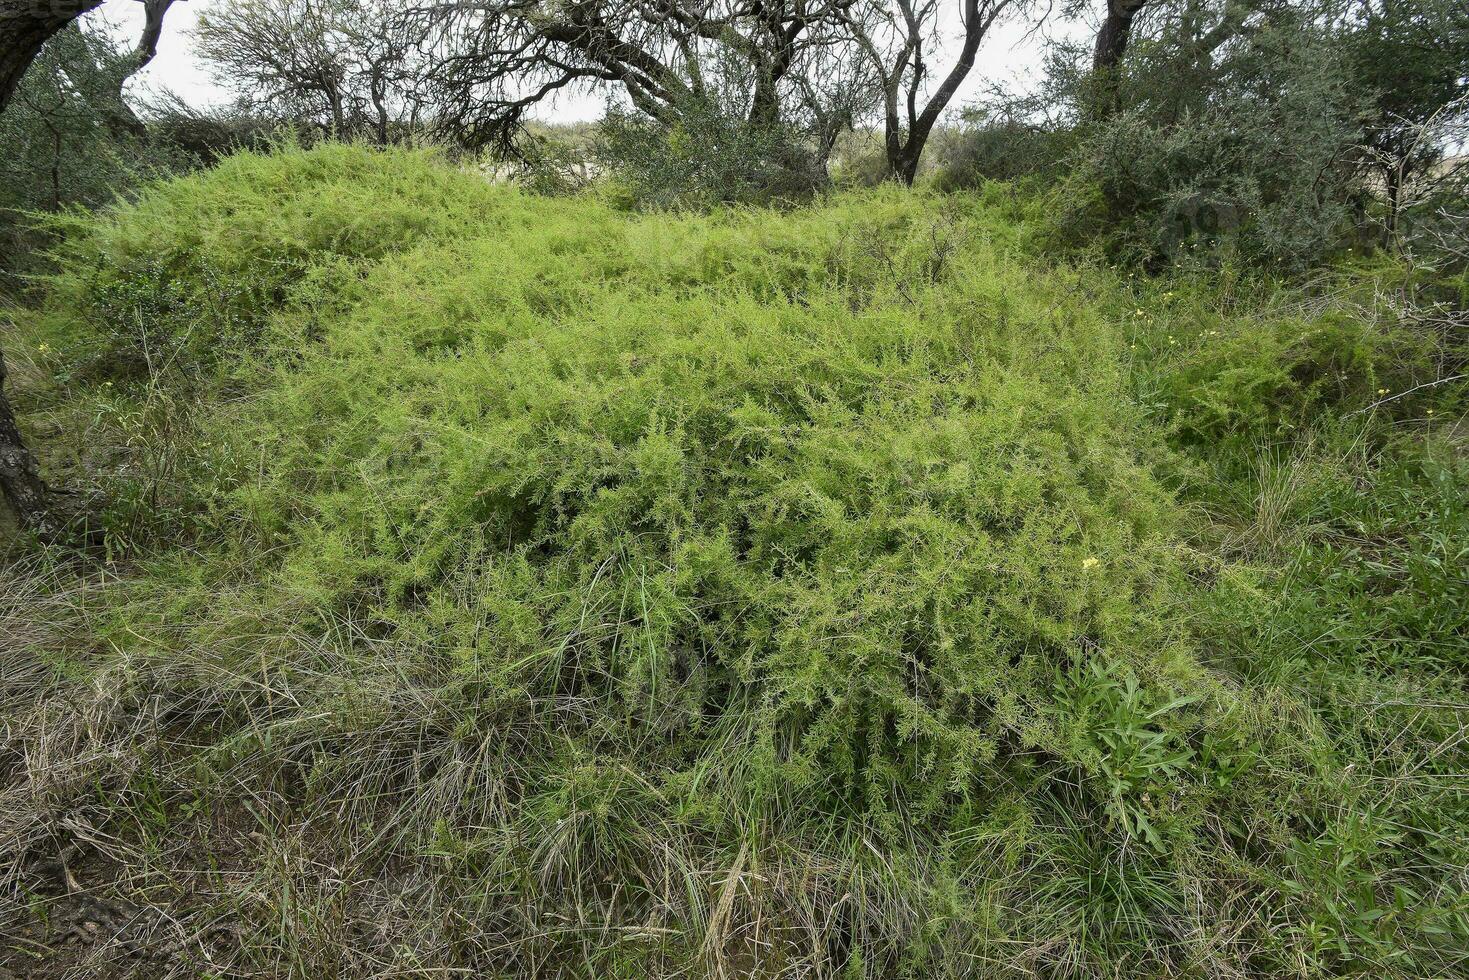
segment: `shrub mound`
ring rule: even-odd
[[[1192,552],[1184,513],[1154,473],[1166,451],[1131,399],[1119,328],[1090,309],[1096,287],[1078,272],[1021,263],[1001,203],[875,192],[795,213],[624,216],[590,199],[535,199],[416,154],[339,147],[231,157],[211,172],[166,184],[73,235],[39,329],[73,372],[65,401],[90,417],[70,451],[79,466],[103,459],[111,547],[128,555],[130,572],[34,647],[54,666],[25,674],[39,690],[80,683],[103,693],[76,724],[109,748],[76,763],[69,807],[148,852],[147,871],[190,895],[179,906],[242,919],[242,955],[302,975],[402,975],[456,965],[493,972],[964,975],[1174,970],[1249,954],[1284,963],[1302,937],[1286,875],[1294,798],[1336,785],[1318,729],[1288,695],[1247,689],[1208,663],[1198,630],[1200,584],[1233,572]],[[13,748],[59,722],[38,710],[11,735]],[[213,871],[185,880],[204,852]]]

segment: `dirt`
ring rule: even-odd
[[[37,864],[28,876],[25,905],[0,919],[0,980],[162,980],[174,978],[238,976],[227,968],[237,943],[237,930],[228,923],[199,923],[185,910],[132,893],[116,869],[99,859],[83,860],[73,853]]]

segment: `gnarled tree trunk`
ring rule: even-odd
[[[1099,72],[1111,70],[1119,64],[1129,43],[1133,20],[1146,4],[1148,0],[1109,0],[1107,14],[1099,28],[1094,49],[1093,70]]]
[[[4,358],[0,353],[0,491],[15,512],[22,526],[30,530],[43,531],[47,529],[48,500],[49,492],[39,473],[39,469],[34,457],[23,442],[11,407],[4,394],[3,387],[7,374]]]
[[[1149,0],[1108,0],[1107,12],[1097,33],[1093,61],[1093,77],[1096,83],[1090,112],[1094,118],[1103,119],[1115,113],[1118,106],[1117,82],[1114,74],[1124,55],[1130,39],[1134,19]]]
[[[0,0],[0,113],[4,110],[13,96],[23,76],[47,40],[78,17],[100,5],[101,0]]]
[[[31,0],[0,0],[0,112],[4,111],[13,97],[23,76],[47,40],[82,14],[100,5],[101,0],[42,3]],[[34,530],[43,528],[46,520],[48,492],[34,457],[22,440],[12,409],[4,393],[4,385],[7,375],[4,359],[0,352],[0,492],[13,509],[24,527]]]
[[[847,10],[844,22],[880,81],[884,103],[884,143],[888,177],[910,186],[914,183],[925,146],[937,122],[974,65],[979,48],[992,24],[1015,0],[963,0],[961,13],[964,29],[963,42],[956,59],[926,102],[921,94],[931,71],[925,53],[936,32],[937,6],[917,3],[912,0],[880,0],[861,10]],[[896,27],[897,39],[889,44],[882,40],[885,26]]]

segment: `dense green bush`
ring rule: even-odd
[[[190,180],[162,183],[140,202],[125,207],[126,222],[98,222],[86,216],[56,225],[67,237],[55,255],[64,272],[50,280],[51,309],[68,311],[55,321],[53,343],[75,367],[112,380],[147,370],[150,357],[181,377],[250,368],[237,357],[254,349],[266,324],[300,289],[310,292],[322,277],[350,276],[355,264],[373,261],[420,242],[463,235],[469,229],[522,224],[533,219],[517,206],[521,196],[493,186],[476,174],[428,164],[429,155],[407,151],[390,154],[361,147],[330,145],[308,152],[287,149],[275,155],[241,153]]]
[[[1464,197],[1462,167],[1445,162],[1462,143],[1469,63],[1465,14],[1457,5],[1428,0],[1353,3],[1152,5],[1133,26],[1131,43],[1121,64],[1101,74],[1092,71],[1090,48],[1059,45],[1046,84],[1020,122],[1059,117],[1065,124],[1045,128],[1069,136],[1066,176],[1054,190],[1055,245],[1098,247],[1112,260],[1155,271],[1166,266],[1255,268],[1297,276],[1354,247],[1388,244],[1401,251],[1419,250],[1431,264],[1464,267],[1457,216]],[[975,138],[1006,145],[1012,159],[1025,160],[1029,142],[1010,126],[975,129]]]
[[[636,114],[611,111],[598,127],[598,160],[625,183],[635,203],[647,208],[706,207],[717,204],[767,204],[780,201],[793,202],[807,199],[827,184],[825,163],[805,135],[788,126],[754,124],[735,108],[700,102],[684,106],[676,123],[667,124]]]
[[[1115,314],[1127,325],[1138,397],[1168,429],[1175,445],[1211,453],[1249,452],[1262,442],[1294,438],[1344,411],[1361,411],[1382,400],[1381,415],[1395,417],[1432,408],[1440,414],[1463,410],[1463,390],[1453,385],[1441,386],[1469,364],[1469,339],[1455,329],[1438,281],[1396,260],[1379,256],[1338,263],[1304,292],[1271,276],[1176,276],[1155,280],[1128,274],[1133,293]]]
[[[1393,640],[1463,625],[1462,588],[1433,584],[1464,518],[1454,465],[1436,454],[1398,469],[1305,450],[1287,485],[1375,487],[1342,521],[1410,528],[1404,548],[1373,539],[1377,562],[1314,605],[1292,576],[1329,581],[1343,536],[1305,531],[1303,555],[1250,506],[1254,436],[1280,437],[1364,400],[1390,371],[1411,370],[1418,347],[1336,309],[1261,311],[1242,302],[1180,343],[1210,297],[1118,282],[1108,269],[1046,268],[1023,256],[1012,196],[930,196],[887,187],[800,211],[631,216],[595,199],[530,196],[415,153],[331,146],[232,159],[74,228],[48,303],[26,334],[49,376],[47,466],[95,469],[114,502],[107,522],[129,574],[27,647],[15,676],[55,685],[2,745],[19,758],[49,737],[64,698],[101,713],[74,739],[98,741],[65,802],[168,880],[209,854],[191,900],[242,923],[241,963],[312,977],[451,969],[572,975],[1157,976],[1228,970],[1250,975],[1446,975],[1462,969],[1463,850],[1436,784],[1399,793],[1385,782],[1428,757],[1435,780],[1464,763],[1449,709],[1426,710],[1401,745],[1353,731],[1365,665],[1389,671],[1404,698],[1455,703],[1452,646],[1397,660]],[[1350,625],[1340,649],[1310,638],[1323,621]],[[323,889],[322,866],[352,868]],[[132,724],[140,705],[165,728]]]
[[[1353,89],[1334,40],[1313,25],[1282,16],[1223,48],[1201,66],[1195,59],[1200,39],[1187,33],[1164,37],[1131,59],[1121,85],[1125,100],[1117,112],[1081,127],[1073,173],[1057,192],[1064,234],[1085,241],[1098,240],[1109,254],[1133,264],[1203,261],[1261,266],[1297,274],[1350,242],[1362,194],[1354,148],[1360,137],[1360,93]]]
[[[1030,104],[1018,104],[994,109],[972,108],[964,112],[959,123],[940,132],[931,151],[935,158],[933,183],[938,189],[949,191],[977,187],[990,180],[1015,181],[1036,177],[1055,178],[1064,173],[1075,137],[1069,130],[1029,118]]]
[[[609,623],[561,669],[607,677],[628,718],[694,744],[712,704],[762,703],[771,714],[755,726],[774,772],[842,794],[860,809],[941,808],[995,761],[997,724],[1062,749],[1037,701],[1081,641],[1160,680],[1188,661],[1167,623],[1154,576],[1171,574],[1168,508],[1124,442],[1117,373],[1097,372],[1064,388],[1035,383],[1079,363],[1105,363],[1111,336],[1098,324],[1046,320],[1044,302],[960,251],[964,220],[883,196],[771,227],[769,220],[628,224],[593,204],[538,201],[402,157],[340,148],[280,158],[239,157],[199,180],[174,184],[71,247],[55,316],[83,333],[55,343],[64,352],[108,338],[134,357],[222,367],[252,395],[254,426],[236,419],[237,452],[254,445],[272,461],[247,490],[254,524],[227,517],[233,532],[307,534],[285,559],[292,583],[329,610],[366,604],[409,629],[425,596],[471,575],[506,607],[466,611],[477,642],[463,656],[545,656],[536,639],[595,609],[609,615],[636,592],[643,607],[633,624]],[[393,477],[366,496],[327,476],[332,460],[393,459]],[[1005,320],[1032,324],[995,333],[963,311],[990,296],[1004,296]],[[342,262],[406,250],[360,277]],[[463,231],[472,212],[475,233],[435,246],[448,228]],[[357,227],[366,200],[394,201]],[[738,623],[700,610],[742,609]],[[910,663],[922,663],[923,681],[903,680]]]
[[[50,312],[44,312],[51,361],[66,364],[66,378],[106,386],[109,397],[136,391],[145,396],[111,401],[106,417],[130,430],[126,438],[97,443],[86,429],[73,431],[64,465],[76,466],[84,486],[98,469],[127,475],[107,488],[117,512],[109,523],[116,548],[160,530],[171,534],[198,517],[205,494],[189,475],[212,487],[226,485],[241,462],[199,452],[213,423],[194,409],[255,374],[270,350],[264,330],[283,303],[334,304],[333,289],[374,261],[419,242],[459,237],[472,227],[484,230],[536,222],[539,214],[519,206],[524,197],[471,172],[429,163],[429,154],[404,151],[388,154],[363,147],[329,145],[311,151],[287,150],[272,156],[242,153],[191,179],[169,182],[126,210],[129,220],[100,226],[86,215],[53,223],[66,238],[54,256],[62,272],[50,279]]]

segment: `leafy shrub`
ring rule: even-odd
[[[190,418],[187,465],[168,465],[157,497],[130,491],[133,456],[101,466],[120,523],[155,523],[126,543],[131,577],[86,604],[63,647],[40,646],[86,684],[62,685],[14,727],[14,758],[60,743],[90,746],[62,795],[121,850],[141,834],[153,867],[184,875],[200,851],[232,867],[200,877],[191,898],[243,922],[242,973],[290,952],[303,975],[371,975],[450,968],[495,975],[1180,975],[1188,972],[1450,974],[1459,960],[1457,802],[1435,801],[1464,756],[1450,730],[1460,694],[1403,651],[1410,630],[1460,629],[1462,589],[1431,582],[1458,554],[1457,470],[1439,466],[1400,475],[1314,458],[1283,504],[1263,504],[1240,457],[1264,429],[1282,440],[1416,350],[1338,314],[1123,285],[1105,270],[1045,267],[1023,258],[1011,195],[933,197],[886,188],[797,211],[635,216],[590,198],[539,198],[451,170],[427,155],[325,147],[235,158],[77,228],[49,308],[31,327],[59,371],[100,348],[115,360],[59,378],[52,421],[96,447],[126,442],[129,420]],[[1352,532],[1383,548],[1314,606],[1247,505],[1288,516],[1323,577]],[[1372,477],[1385,514],[1322,506]],[[1409,526],[1413,563],[1375,535]],[[157,335],[177,338],[167,371],[149,359]],[[1384,689],[1414,696],[1413,708],[1371,701]],[[354,871],[319,888],[325,862]],[[1422,762],[1434,781],[1397,787]],[[156,520],[159,499],[191,520]],[[63,698],[93,706],[84,726]]]
[[[1305,297],[1267,277],[1244,276],[1228,286],[1236,298],[1221,303],[1218,285],[1200,277],[1178,277],[1137,284],[1117,315],[1129,325],[1130,353],[1138,360],[1141,399],[1151,405],[1178,441],[1197,448],[1227,443],[1236,448],[1309,430],[1315,422],[1334,413],[1357,410],[1424,385],[1429,386],[1417,401],[1393,400],[1384,411],[1414,409],[1433,393],[1434,382],[1463,357],[1461,342],[1417,318],[1400,299],[1386,299],[1389,289],[1404,288],[1402,266],[1355,264],[1327,281],[1335,298]]]
[[[118,205],[119,220],[99,224],[86,215],[60,218],[49,226],[64,238],[54,255],[58,270],[50,279],[50,304],[38,314],[53,363],[67,364],[66,377],[75,384],[108,384],[104,418],[136,426],[135,436],[109,441],[111,457],[102,462],[82,427],[68,453],[81,487],[94,482],[97,470],[122,474],[107,488],[115,509],[108,523],[117,548],[189,526],[215,491],[190,486],[184,470],[218,489],[248,453],[228,462],[199,450],[208,441],[215,456],[228,448],[198,428],[212,424],[194,410],[257,372],[273,346],[265,328],[282,304],[292,300],[329,316],[337,283],[361,274],[367,264],[422,240],[454,237],[472,225],[485,230],[535,219],[517,206],[522,194],[492,186],[475,173],[429,163],[433,154],[407,151],[385,153],[358,146],[326,145],[307,152],[287,149],[275,154],[240,153],[189,179],[162,183],[140,202]],[[172,433],[166,444],[142,434]]]
[[[1039,123],[1022,115],[1024,107],[1016,107],[1016,111],[973,108],[963,113],[960,123],[939,133],[933,151],[936,155],[934,183],[938,189],[949,191],[977,187],[988,180],[1013,181],[1029,177],[1057,177],[1063,172],[1073,139],[1071,132]]]
[[[145,347],[175,372],[194,373],[241,368],[234,356],[254,349],[275,309],[298,289],[310,290],[324,276],[348,274],[352,263],[375,260],[424,239],[457,235],[469,227],[520,222],[514,194],[491,188],[475,174],[427,164],[428,153],[384,153],[354,146],[328,145],[310,152],[240,153],[192,179],[163,183],[140,202],[120,207],[124,219],[99,225],[84,218],[55,224],[67,237],[55,254],[62,270],[50,280],[53,309],[68,311],[57,322],[53,342],[74,362],[114,376],[144,369]],[[67,332],[80,324],[86,327],[72,339]]]
[[[798,828],[851,819],[892,841],[991,808],[991,786],[1017,798],[1053,778],[1027,761],[1038,752],[1095,773],[1093,806],[1110,807],[1106,742],[1082,750],[1068,732],[1087,725],[1050,709],[1055,673],[1100,660],[1144,678],[1150,705],[1209,692],[1176,614],[1186,592],[1170,501],[1142,465],[1110,329],[1094,318],[1057,314],[1057,298],[1076,285],[1064,272],[1040,281],[992,251],[1003,237],[976,234],[979,215],[888,190],[787,217],[625,218],[592,201],[532,198],[445,170],[421,155],[329,147],[231,159],[210,173],[168,185],[73,239],[44,328],[64,349],[130,351],[143,335],[171,336],[205,389],[244,396],[204,411],[197,465],[178,470],[179,506],[195,513],[198,590],[168,586],[117,614],[134,629],[190,648],[234,630],[209,613],[229,567],[256,565],[225,618],[249,608],[278,625],[280,615],[371,620],[393,644],[447,660],[458,680],[526,693],[519,726],[537,746],[515,812],[530,820],[543,788],[574,777],[548,738],[572,738],[579,758],[605,776],[618,753],[661,787],[614,837],[688,809],[701,833],[728,834],[729,808]],[[146,383],[112,368],[72,382],[135,393]],[[189,564],[158,531],[136,547]],[[118,494],[119,522],[149,502]],[[1171,727],[1207,725],[1207,713],[1166,720]],[[467,832],[451,811],[436,834]],[[866,955],[893,956],[895,935]],[[1144,833],[1134,816],[1113,832]]]
[[[1070,174],[1054,195],[1060,242],[1098,244],[1112,259],[1155,268],[1165,263],[1254,265],[1277,272],[1300,273],[1348,244],[1365,206],[1357,151],[1366,95],[1353,87],[1339,39],[1304,12],[1279,11],[1248,30],[1225,31],[1233,8],[1224,10],[1220,26],[1201,16],[1166,21],[1156,37],[1141,40],[1104,93],[1082,69],[1062,63],[1057,87],[1067,90],[1080,118]]]
[[[882,130],[858,128],[841,133],[833,144],[830,161],[830,170],[833,182],[836,186],[850,190],[878,187],[890,179]]]
[[[643,116],[611,111],[599,126],[598,158],[628,185],[635,200],[644,207],[706,207],[716,204],[756,204],[807,199],[826,184],[825,165],[801,134],[786,126],[753,124],[729,108],[695,102],[683,108],[677,123],[666,124]]]
[[[519,157],[515,164],[514,180],[533,193],[549,195],[566,195],[589,189],[598,168],[589,139],[579,132],[557,128],[541,133],[531,133],[518,146]]]
[[[327,609],[369,608],[413,632],[431,595],[493,595],[432,628],[478,637],[455,654],[494,668],[530,657],[537,691],[571,686],[612,706],[630,728],[662,732],[690,763],[726,704],[759,705],[747,747],[772,779],[879,815],[914,808],[943,814],[985,772],[1000,766],[999,733],[1046,741],[1046,717],[1025,709],[1047,691],[1054,666],[1078,658],[1081,637],[1115,658],[1149,664],[1149,677],[1188,676],[1185,653],[1150,597],[1170,568],[1167,503],[1122,443],[1115,373],[1061,389],[1035,380],[1107,349],[1106,331],[1045,321],[1043,297],[1008,300],[1006,317],[1032,326],[993,334],[959,315],[965,304],[1004,289],[974,255],[934,265],[932,219],[889,196],[768,230],[745,221],[621,226],[586,201],[573,214],[507,194],[497,210],[520,215],[521,227],[440,245],[425,241],[363,277],[332,278],[328,317],[311,303],[272,323],[268,348],[296,352],[253,398],[255,428],[239,434],[271,461],[248,493],[260,530],[289,527],[294,546],[272,537],[291,587]],[[373,476],[337,463],[375,459]],[[574,640],[561,633],[573,619],[585,621]]]

